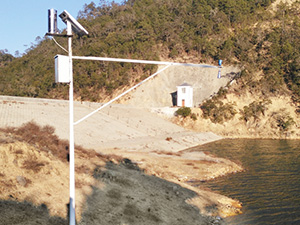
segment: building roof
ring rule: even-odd
[[[176,87],[189,86],[191,87],[191,85],[187,83],[184,83]]]

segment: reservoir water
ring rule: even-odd
[[[244,172],[233,174],[204,183],[199,184],[199,186],[205,186],[219,193],[238,200],[243,203],[243,214],[227,218],[226,221],[228,224],[239,225],[292,225],[300,224],[300,140],[271,140],[249,139],[227,139],[200,146],[193,150],[203,151],[241,163],[245,170]]]

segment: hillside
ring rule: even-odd
[[[73,55],[119,57],[197,63],[216,64],[218,59],[223,59],[224,65],[222,79],[216,79],[216,71],[206,69],[198,71],[188,68],[171,67],[162,74],[134,92],[122,99],[121,102],[135,105],[153,107],[172,106],[171,94],[175,91],[176,86],[186,82],[193,83],[195,90],[194,101],[197,108],[200,104],[202,110],[196,113],[199,119],[208,119],[201,122],[210,125],[198,124],[186,125],[198,131],[200,126],[205,130],[210,130],[223,135],[233,137],[243,136],[252,137],[260,136],[265,128],[269,130],[265,137],[283,137],[298,138],[296,132],[298,121],[298,111],[300,95],[299,69],[300,49],[299,38],[300,34],[299,5],[298,1],[274,1],[268,0],[252,1],[214,0],[207,1],[171,0],[167,1],[155,0],[130,0],[121,5],[115,4],[87,4],[79,13],[78,19],[91,34],[87,37],[74,37],[73,42]],[[54,83],[54,68],[53,57],[57,54],[66,54],[49,37],[37,38],[35,44],[29,48],[26,54],[19,58],[15,58],[5,51],[1,51],[0,66],[0,94],[6,95],[66,99],[68,95],[68,85]],[[93,62],[74,60],[75,100],[104,102],[158,70],[156,66],[136,64]],[[235,133],[227,132],[226,126],[239,126],[241,131]],[[284,111],[275,107],[279,99],[286,99],[280,103],[289,106]],[[57,37],[57,41],[66,47],[66,39]],[[217,95],[219,88],[227,85],[234,78],[233,85],[222,88]],[[269,116],[277,115],[275,121],[268,121]],[[275,108],[269,112],[267,108]]]
[[[297,14],[300,5],[295,1],[285,1],[287,5],[281,3],[277,1],[270,6],[266,12],[270,18],[260,21],[258,21],[253,25],[248,26],[246,30],[249,38],[253,33],[252,40],[248,44],[253,45],[247,51],[247,58],[240,63],[242,70],[237,79],[225,88],[219,90],[218,94],[204,101],[199,108],[192,111],[197,119],[196,121],[190,118],[177,118],[173,119],[174,122],[190,129],[203,132],[207,131],[211,131],[224,137],[239,138],[299,138],[298,130],[300,122],[299,113],[298,68],[299,48],[297,44],[298,36],[298,18],[293,16]]]
[[[79,15],[79,20],[90,33],[88,37],[76,37],[73,41],[73,55],[121,57],[119,58],[133,58],[157,60],[162,59],[173,61],[197,63],[207,63],[216,65],[219,58],[224,60],[225,66],[235,63],[243,65],[248,51],[253,45],[252,40],[254,34],[245,33],[252,22],[264,20],[263,15],[270,4],[270,0],[254,1],[226,1],[214,0],[206,1],[172,0],[168,1],[154,0],[148,1],[143,0],[139,1],[126,1],[125,5],[110,4],[112,5],[103,4],[97,5],[93,3],[86,5]],[[67,86],[54,83],[54,68],[53,57],[57,54],[66,54],[48,37],[43,38],[37,37],[34,45],[30,47],[25,55],[19,58],[14,58],[11,62],[4,58],[6,63],[0,69],[0,94],[5,95],[56,98],[67,98]],[[135,83],[153,73],[158,68],[154,66],[131,64],[75,61],[74,65],[75,95],[78,100],[103,101],[122,89]],[[66,46],[66,38],[57,38],[58,42]]]

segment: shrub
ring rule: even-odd
[[[176,115],[183,116],[185,118],[190,115],[191,115],[191,109],[188,107],[182,107],[178,109],[175,113]]]
[[[224,104],[224,103],[218,100],[212,100],[210,99],[203,103],[200,107],[203,113],[203,117],[207,119],[209,119],[214,123],[222,123],[226,121],[231,120],[235,115],[237,113],[232,103],[228,103]]]
[[[264,115],[266,108],[267,110],[267,105],[271,104],[271,100],[267,99],[257,102],[258,101],[254,101],[247,106],[244,106],[243,110],[241,110],[241,113],[242,115],[240,119],[245,120],[243,121],[247,122],[252,118],[253,118],[255,122],[259,117],[261,114]]]
[[[197,120],[197,115],[194,113],[193,113],[190,115],[191,119],[195,120],[193,121]]]
[[[292,117],[288,116],[285,116],[279,115],[276,117],[277,125],[279,128],[281,132],[285,132],[289,130],[295,123],[295,122]]]

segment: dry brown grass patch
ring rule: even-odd
[[[69,168],[68,161],[68,141],[59,139],[55,132],[54,128],[50,126],[40,126],[33,122],[29,122],[20,127],[0,128],[0,199],[10,199],[16,201],[29,201],[37,205],[46,204],[49,209],[50,214],[63,217],[67,216],[66,204],[68,203]],[[104,155],[97,153],[93,150],[88,150],[79,146],[75,146],[76,194],[76,202],[78,209],[75,215],[79,217],[86,198],[92,191],[92,186],[95,185],[95,180],[92,175],[94,170],[97,166],[104,166],[106,161],[116,161],[121,157],[110,155]]]
[[[54,134],[55,130],[54,128],[48,125],[41,127],[34,122],[29,122],[18,128],[11,127],[0,130],[7,133],[14,134],[17,141],[22,141],[33,145],[37,145],[39,149],[46,152],[50,152],[61,160],[66,162],[68,159],[68,141],[64,140],[60,140],[57,135]]]
[[[24,161],[22,168],[29,170],[31,170],[35,173],[38,173],[42,168],[43,167],[47,165],[49,163],[43,162],[39,162],[33,159],[28,159]]]

